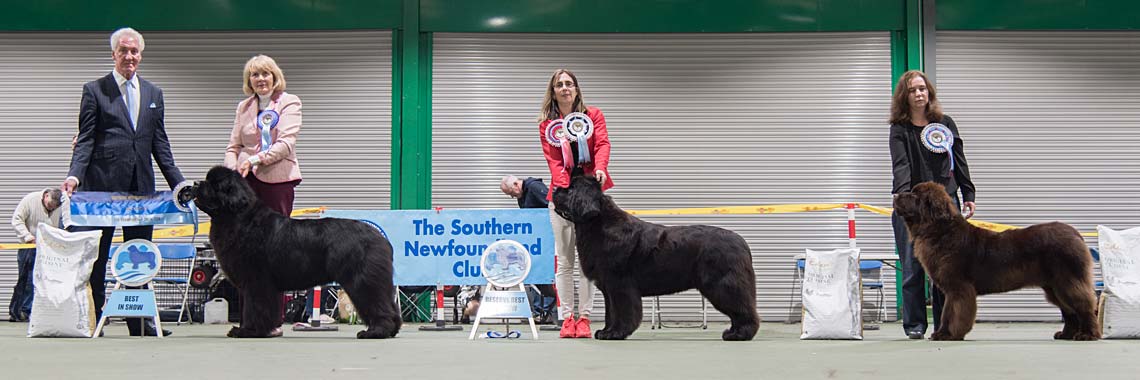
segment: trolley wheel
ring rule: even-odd
[[[196,266],[191,273],[190,280],[190,286],[199,289],[208,289],[213,279],[217,273],[217,269],[211,266],[206,266]]]

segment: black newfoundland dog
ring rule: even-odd
[[[1060,308],[1064,322],[1064,328],[1054,335],[1054,339],[1097,340],[1101,336],[1097,321],[1091,255],[1080,233],[1071,226],[1057,222],[1034,225],[1023,229],[994,232],[971,225],[959,213],[954,202],[941,185],[933,182],[925,182],[915,187],[911,192],[899,194],[894,202],[895,209],[904,220],[914,244],[914,254],[933,281],[945,294],[945,306],[938,330],[931,335],[931,340],[962,340],[974,325],[977,309],[976,296],[1004,292],[1030,287],[1042,287],[1048,301]]]
[[[401,325],[400,313],[395,302],[392,247],[377,229],[359,221],[333,218],[294,220],[268,208],[260,201],[247,183],[237,172],[218,165],[209,171],[204,181],[196,182],[190,191],[197,206],[212,217],[209,237],[222,269],[228,278],[239,290],[244,302],[240,326],[232,328],[227,335],[239,338],[280,336],[282,291],[306,289],[336,281],[344,288],[355,305],[367,328],[357,334],[357,338],[390,338],[396,335]]]
[[[576,244],[582,271],[585,277],[593,281],[603,294],[605,302],[605,327],[594,334],[596,339],[625,339],[638,328],[642,320],[642,297],[670,294],[696,288],[716,309],[731,318],[731,326],[721,334],[724,340],[751,340],[759,329],[759,319],[756,308],[755,276],[750,248],[741,236],[725,229],[701,225],[668,227],[643,221],[623,211],[603,192],[599,183],[592,177],[575,175],[567,189],[556,189],[553,198],[556,212],[575,224]]]

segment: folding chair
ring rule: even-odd
[[[660,315],[660,296],[655,296],[653,299],[653,304],[651,312],[651,329],[661,329],[666,327],[689,328],[697,328],[706,329],[708,328],[707,317],[707,303],[705,298],[701,295],[702,322],[698,325],[666,325],[664,324]]]
[[[801,273],[805,270],[806,262],[803,258],[796,259],[796,264],[793,268],[794,272],[791,290],[789,296],[789,301],[788,316],[785,322],[788,323],[794,323],[799,320],[796,317],[799,313],[796,313],[795,304],[796,296],[799,292],[797,291],[802,285]]]
[[[873,323],[881,323],[885,315],[884,294],[884,282],[882,278],[882,262],[877,260],[860,260],[860,273],[862,281],[862,289],[878,290],[878,294],[877,313]],[[875,280],[869,282],[867,279],[873,277],[867,275],[873,273]]]
[[[193,244],[157,244],[163,261],[163,267],[155,278],[153,278],[152,283],[158,283],[169,284],[182,291],[179,315],[177,325],[181,324],[183,316],[187,311],[191,275],[197,259],[197,250]],[[181,274],[182,268],[180,261],[188,263],[185,268],[185,275]]]
[[[401,286],[397,288],[397,302],[401,312],[401,318],[410,322],[430,322],[434,320],[432,309],[434,302],[430,302],[430,296],[434,290],[434,286]],[[425,293],[429,295],[429,304],[426,309],[418,302]]]
[[[1089,250],[1094,262],[1094,273],[1102,277],[1100,279],[1095,281],[1094,285],[1095,295],[1099,298],[1103,290],[1104,286],[1103,276],[1102,272],[1096,270],[1099,265],[1100,267],[1100,260],[1099,249],[1090,247]]]

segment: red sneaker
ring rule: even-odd
[[[586,317],[582,317],[577,320],[575,330],[576,328],[575,338],[593,338],[593,332],[590,326],[590,320]]]
[[[571,318],[564,319],[559,335],[560,338],[574,338],[578,335],[576,330],[577,324],[572,316]]]

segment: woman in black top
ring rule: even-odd
[[[889,147],[892,159],[893,175],[893,194],[910,191],[913,186],[926,181],[934,181],[943,185],[948,193],[963,209],[963,217],[970,218],[975,212],[975,187],[970,178],[961,136],[952,118],[942,113],[934,86],[921,71],[913,70],[903,74],[898,82],[892,99]],[[925,306],[925,272],[913,253],[913,246],[909,241],[905,224],[899,215],[892,214],[892,223],[897,251],[901,259],[903,276],[902,292],[904,333],[911,339],[922,339],[927,329]],[[953,137],[949,152],[935,144],[924,144],[923,139],[924,130],[933,123],[943,124]],[[931,284],[934,326],[936,331],[940,321],[944,297],[940,290]],[[959,202],[957,194],[960,189],[963,202]]]

